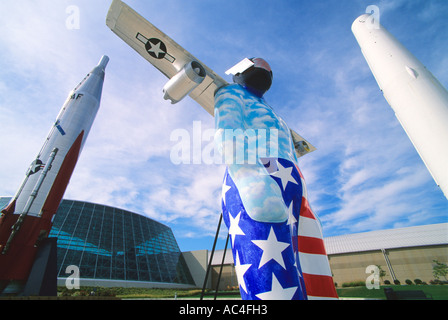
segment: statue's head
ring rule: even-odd
[[[248,60],[250,60],[253,64],[245,70],[239,73],[234,74],[233,81],[245,87],[254,93],[258,96],[261,97],[268,91],[271,86],[273,78],[273,74],[270,66],[264,59],[260,58],[252,58]]]

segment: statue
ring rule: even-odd
[[[169,79],[163,88],[164,98],[175,104],[188,95],[197,102],[209,113],[215,116],[216,126],[215,142],[228,166],[223,182],[222,195],[223,218],[229,230],[236,271],[242,299],[302,299],[337,298],[323,241],[320,222],[309,206],[303,177],[299,169],[296,152],[301,156],[314,149],[299,134],[289,130],[287,125],[264,100],[263,96],[272,83],[272,71],[268,63],[261,58],[245,59],[231,69],[235,84],[230,84],[131,8],[120,0],[113,0],[106,19],[106,24],[122,39]]]
[[[337,298],[323,241],[320,222],[308,204],[305,183],[299,168],[289,127],[264,100],[263,96],[271,86],[273,74],[269,64],[263,59],[253,58],[251,67],[232,76],[235,83],[220,88],[215,94],[215,125],[216,129],[215,142],[227,165],[222,191],[223,218],[229,230],[236,271],[241,294],[243,300],[267,299],[300,300],[315,298]]]

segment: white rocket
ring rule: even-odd
[[[52,225],[52,221],[64,194],[80,154],[99,108],[105,74],[105,69],[109,60],[108,56],[103,56],[99,64],[71,91],[38,155],[29,168],[19,189],[9,204],[2,212],[0,219],[0,282],[15,280],[26,280],[40,242],[47,237]]]
[[[370,14],[364,14],[355,20],[352,26],[352,31],[373,74],[385,98],[394,111],[396,116],[436,182],[448,199],[448,92],[422,63],[414,56]]]

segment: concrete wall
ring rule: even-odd
[[[431,280],[435,279],[433,275],[433,260],[437,260],[444,263],[448,263],[448,245],[440,245],[438,246],[429,246],[391,249],[384,250],[389,260],[392,272],[388,266],[384,255],[382,251],[376,251],[349,253],[332,255],[329,256],[330,264],[335,282],[340,286],[345,282],[358,281],[365,281],[369,274],[365,273],[368,265],[379,265],[386,273],[382,280],[389,280],[392,284],[394,279],[391,272],[404,285],[406,278],[412,281],[419,279],[427,283]]]
[[[329,260],[334,282],[338,284],[340,288],[343,282],[359,281],[365,281],[369,274],[366,273],[367,266],[372,265],[378,265],[389,274],[387,266],[383,255],[381,251],[371,251],[367,252],[361,252],[332,255],[329,256]]]
[[[366,272],[366,268],[370,265],[379,265],[386,273],[381,282],[388,279],[392,284],[394,279],[392,272],[399,281],[404,285],[406,279],[414,280],[419,279],[427,283],[431,280],[435,279],[433,275],[433,259],[443,263],[448,263],[448,245],[440,245],[436,246],[429,246],[413,247],[392,249],[360,252],[337,254],[329,255],[329,260],[334,280],[341,288],[343,283],[355,281],[366,281],[367,277],[372,274]],[[195,280],[198,279],[198,287],[202,287],[203,282],[206,270],[206,262],[208,258],[207,250],[184,253],[188,265]],[[233,264],[226,264],[223,269],[220,282],[219,290],[225,290],[232,287],[238,287],[237,280]],[[207,288],[216,288],[220,265],[213,265],[211,271]],[[386,256],[389,261],[389,266],[386,260]],[[196,258],[201,261],[195,261]]]
[[[233,264],[229,265],[224,265],[222,270],[221,277],[219,283],[219,290],[227,290],[234,289],[238,290],[238,283],[235,271],[234,266]],[[218,281],[219,273],[221,268],[220,264],[219,266],[213,266],[212,271],[213,269],[212,276],[212,288],[215,289],[217,285]]]
[[[433,260],[437,260],[440,262],[447,264],[448,262],[448,245],[443,245],[439,246],[394,249],[388,250],[389,254],[389,259],[397,279],[403,284],[406,279],[409,279],[413,281],[417,278],[428,283],[436,278],[433,275]]]
[[[194,288],[194,286],[182,284],[169,283],[155,282],[133,281],[117,280],[93,279],[85,279],[81,278],[79,281],[79,286],[82,287],[88,286],[89,287],[111,287],[134,288],[170,288],[187,289]],[[57,285],[62,287],[67,286],[67,278],[61,278],[57,277]],[[71,288],[75,283],[70,278],[68,284]]]
[[[184,258],[192,276],[195,283],[196,287],[201,288],[203,287],[207,267],[209,258],[209,254],[208,250],[199,250],[197,251],[183,252],[182,254]],[[211,284],[211,276],[210,274],[205,288],[210,288]]]

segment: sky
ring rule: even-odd
[[[225,71],[246,57],[263,57],[273,68],[274,82],[265,99],[290,126],[318,149],[299,159],[299,165],[306,180],[310,204],[322,222],[324,237],[377,230],[448,222],[448,201],[435,183],[380,91],[351,31],[351,23],[371,5],[378,6],[380,22],[422,62],[447,89],[448,85],[448,2],[444,0],[381,1],[351,0],[302,1],[292,0],[129,0],[125,2],[230,83]],[[171,227],[182,251],[211,249],[220,213],[221,185],[225,167],[217,164],[174,164],[169,155],[177,142],[169,137],[178,129],[193,135],[193,126],[200,124],[204,148],[211,142],[205,133],[214,129],[214,119],[189,97],[174,105],[163,99],[162,89],[167,79],[112,32],[104,22],[112,0],[0,0],[0,196],[12,196],[17,190],[29,165],[35,158],[68,94],[99,61],[104,53],[110,58],[103,90],[101,106],[64,197],[114,206],[142,214]],[[224,247],[224,226],[217,248]]]

